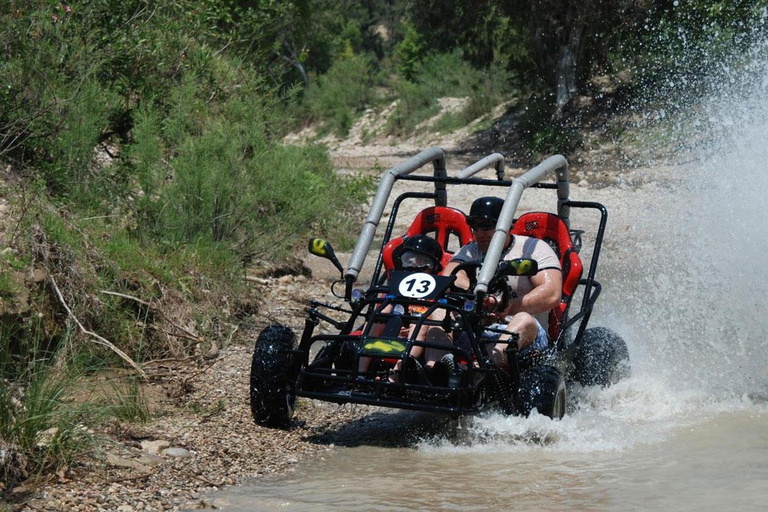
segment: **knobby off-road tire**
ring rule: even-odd
[[[545,365],[535,367],[521,374],[521,382],[519,394],[521,413],[527,417],[534,408],[540,413],[553,419],[560,419],[564,416],[566,407],[566,389],[564,377],[555,367]]]
[[[604,387],[610,386],[628,375],[630,370],[628,349],[623,339],[612,330],[602,327],[596,327],[585,330],[578,352],[574,360],[574,380],[585,386],[598,385]]]
[[[250,377],[250,401],[253,418],[259,425],[280,428],[287,428],[293,415],[296,398],[295,394],[293,377],[290,364],[291,359],[287,351],[294,349],[296,345],[296,338],[293,332],[286,327],[279,325],[272,325],[264,329],[258,337],[253,354]]]
[[[497,398],[499,406],[504,414],[510,415],[518,412],[514,398],[514,394],[518,391],[513,388],[513,384],[509,375],[507,372],[495,366],[492,378],[493,378],[493,395]]]

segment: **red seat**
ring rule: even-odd
[[[466,221],[466,216],[459,210],[451,207],[433,206],[423,210],[417,215],[409,228],[403,236],[392,239],[384,247],[382,251],[383,262],[387,271],[394,269],[393,250],[403,243],[405,238],[421,234],[431,236],[439,243],[443,250],[442,264],[444,268],[454,254],[449,250],[453,236],[458,239],[456,246],[460,247],[474,240],[471,230]]]
[[[550,338],[553,342],[558,338],[563,323],[567,318],[567,313],[570,302],[582,276],[583,266],[579,256],[574,248],[569,231],[564,222],[555,214],[544,212],[533,212],[522,215],[515,223],[511,231],[515,234],[537,238],[546,241],[553,249],[559,258],[562,270],[563,284],[562,297],[560,303],[550,311],[548,331]]]

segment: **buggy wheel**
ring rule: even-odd
[[[534,408],[541,414],[554,419],[560,419],[565,415],[566,401],[566,389],[564,377],[555,367],[545,365],[532,368],[521,375],[521,382],[519,394],[522,415],[528,416]]]
[[[295,349],[296,339],[292,331],[286,327],[279,325],[272,325],[264,329],[259,336],[253,353],[250,377],[250,400],[252,415],[255,421],[262,426],[285,428],[289,426],[293,414],[296,397],[291,365],[291,355],[287,351]]]
[[[628,375],[630,367],[628,350],[626,344],[622,338],[612,330],[602,327],[596,327],[585,330],[574,363],[575,368],[574,379],[584,386],[598,385],[605,387],[612,385]]]

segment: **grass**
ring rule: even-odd
[[[150,419],[151,415],[138,378],[132,377],[111,380],[98,393],[94,393],[96,367],[92,365],[94,358],[86,346],[78,346],[72,336],[66,336],[55,350],[48,349],[42,341],[34,337],[32,344],[23,351],[18,349],[18,342],[11,339],[12,332],[5,328],[1,333],[0,364],[0,376],[5,384],[0,389],[0,445],[15,455],[9,463],[0,465],[0,476],[9,488],[26,479],[37,479],[82,462],[92,451],[97,441],[91,430],[112,419],[143,423]]]
[[[142,390],[140,379],[133,377],[112,381],[108,391],[110,391],[105,398],[106,406],[110,416],[120,420],[135,423],[146,423],[151,417],[149,405]]]
[[[19,354],[10,353],[13,346],[17,346],[10,338],[8,330],[2,330],[2,341],[0,374],[6,383],[0,390],[0,441],[18,456],[17,465],[0,467],[4,480],[12,486],[16,482],[28,477],[35,477],[73,463],[88,448],[90,436],[84,428],[82,422],[91,415],[87,404],[78,404],[73,400],[76,393],[78,374],[62,360],[65,351],[47,352],[39,341],[34,341],[27,354],[28,362],[20,372],[17,366]]]

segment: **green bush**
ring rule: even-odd
[[[219,245],[226,251],[269,259],[282,257],[291,252],[299,241],[315,232],[341,231],[346,224],[341,212],[348,211],[364,199],[368,186],[360,180],[342,180],[337,176],[325,151],[317,147],[296,147],[277,144],[270,135],[269,127],[278,121],[279,112],[250,94],[231,98],[212,109],[200,98],[194,84],[186,83],[177,90],[177,106],[169,110],[180,113],[167,118],[164,127],[159,124],[160,116],[144,109],[137,116],[133,142],[126,151],[126,162],[142,187],[137,202],[137,223],[132,232],[144,242],[169,243],[177,247],[181,244]],[[176,146],[173,159],[167,162],[162,158],[164,146]],[[205,127],[190,121],[198,118],[207,119]]]
[[[420,35],[411,23],[406,23],[403,28],[404,34],[403,39],[396,45],[394,53],[397,60],[397,70],[400,76],[406,80],[414,80],[418,66],[425,55],[425,45]]]
[[[365,108],[373,103],[375,96],[373,91],[375,83],[375,74],[372,62],[368,57],[360,55],[352,55],[351,51],[335,61],[327,73],[318,77],[305,92],[303,103],[312,119],[323,123],[325,132],[332,132],[339,136],[346,135],[357,117]]]
[[[493,66],[488,70],[479,70],[464,60],[461,50],[450,53],[431,54],[417,65],[412,80],[395,79],[392,84],[394,95],[398,100],[398,105],[388,123],[386,132],[395,135],[411,135],[417,125],[435,115],[439,110],[437,99],[443,97],[469,98],[467,105],[461,112],[443,117],[434,128],[440,131],[452,131],[488,113],[497,105],[506,99],[512,91],[513,75],[497,66]]]

